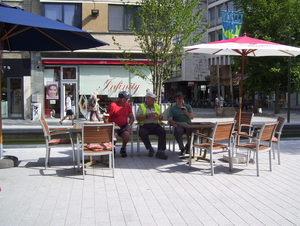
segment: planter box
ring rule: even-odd
[[[234,117],[235,112],[237,112],[237,108],[233,107],[225,107],[221,108],[217,108],[216,111],[216,116],[221,116],[225,117],[230,116]]]

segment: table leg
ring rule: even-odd
[[[204,149],[203,148],[204,152],[203,150],[203,155],[201,155],[202,153],[202,149],[200,149],[200,156],[195,156],[195,148],[193,148],[193,153],[191,161],[191,163],[193,163],[199,160],[203,160],[209,162],[210,162],[210,159],[206,158],[207,151]],[[210,136],[211,131],[209,128],[207,132],[208,136]],[[204,130],[206,129],[202,128],[200,129],[202,134],[203,132],[204,134]],[[203,136],[201,139],[201,143],[203,143]],[[186,133],[189,134],[189,132]],[[190,138],[189,141],[190,143]]]

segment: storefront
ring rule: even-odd
[[[123,67],[123,65],[120,60],[92,59],[85,60],[71,59],[42,59],[42,63],[44,64],[44,74],[45,98],[44,102],[45,116],[48,117],[61,118],[65,113],[64,109],[65,103],[65,98],[69,92],[73,92],[73,110],[77,118],[86,115],[88,99],[92,92],[98,92],[100,100],[100,104],[103,108],[112,101],[116,99],[120,91],[125,90],[132,94],[133,98],[144,97],[147,88],[153,89],[150,80],[145,80],[138,76],[131,73]],[[149,77],[150,73],[145,70],[144,73]]]
[[[3,72],[1,92],[2,96],[2,118],[14,118],[18,119],[20,118],[24,118],[24,76],[30,76],[31,70],[31,66],[30,59],[2,59],[2,72]]]

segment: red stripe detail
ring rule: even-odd
[[[75,59],[43,59],[42,62],[44,64],[67,64],[74,65],[72,64],[81,65],[109,65],[107,64],[116,65],[121,65],[123,64],[121,60],[93,60]],[[152,63],[146,60],[137,60],[133,62],[126,62],[126,64],[142,64],[151,65]]]

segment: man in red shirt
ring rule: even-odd
[[[122,146],[120,152],[121,156],[125,158],[126,156],[127,158],[126,147],[127,144],[130,139],[130,133],[131,125],[132,125],[134,121],[134,117],[132,112],[132,108],[130,104],[128,102],[132,96],[125,91],[121,91],[118,95],[118,100],[114,102],[111,103],[108,107],[107,114],[109,114],[109,122],[113,122],[120,127],[120,129],[116,129],[115,132],[115,137],[117,138],[118,136],[122,137]]]

